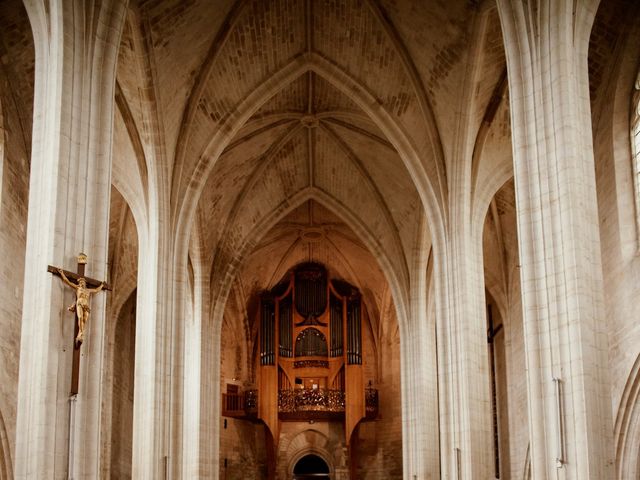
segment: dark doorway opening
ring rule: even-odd
[[[294,480],[330,480],[329,472],[330,473],[327,463],[320,457],[312,453],[301,458],[295,465],[293,475]]]

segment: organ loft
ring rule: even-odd
[[[370,380],[365,384],[363,361],[363,329],[368,323],[368,315],[359,290],[344,280],[332,277],[324,265],[312,262],[304,262],[291,269],[276,286],[260,295],[255,321],[258,327],[257,346],[255,358],[255,388],[240,391],[236,386],[228,385],[223,397],[223,415],[263,423],[266,440],[269,476],[274,476],[275,466],[272,460],[277,448],[282,422],[333,422],[343,427],[344,444],[347,448],[351,465],[356,461],[358,426],[362,421],[375,420],[378,414],[378,393]]]

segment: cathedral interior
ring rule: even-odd
[[[387,479],[640,480],[640,1],[629,0],[1,0],[0,13],[0,479]]]

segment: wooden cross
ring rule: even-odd
[[[85,266],[87,262],[87,256],[81,252],[77,258],[78,262],[77,267],[77,273],[71,272],[49,265],[47,271],[62,278],[60,272],[62,271],[65,277],[72,282],[76,282],[76,285],[80,283],[80,278],[86,282],[86,287],[90,289],[99,288],[102,284],[102,289],[107,290],[111,290],[111,288],[106,282],[102,282],[85,276]],[[73,354],[71,390],[71,396],[78,393],[81,342],[76,341],[79,331],[79,327],[78,316],[74,314],[75,319],[76,318],[74,331]]]

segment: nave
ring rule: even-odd
[[[636,315],[640,293],[640,6],[635,0],[458,0],[446,2],[409,0],[3,0],[0,9],[0,478],[269,479],[316,478],[345,479],[640,479],[640,326]]]

